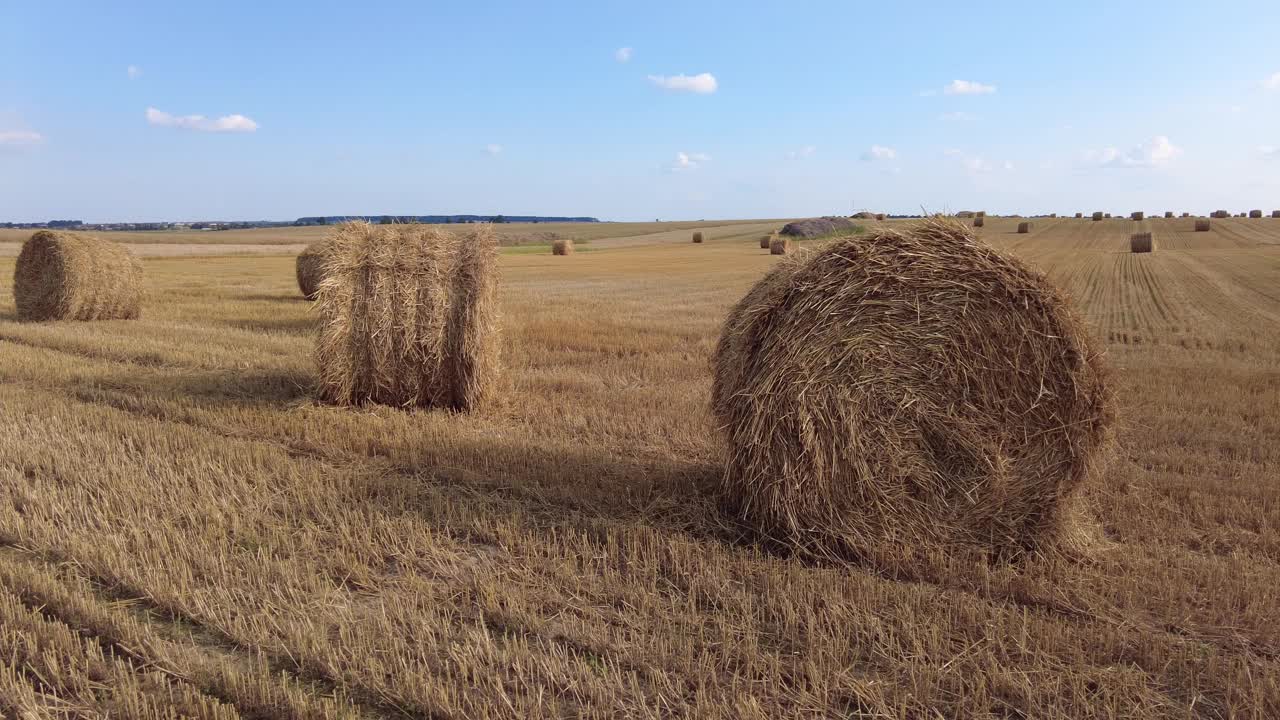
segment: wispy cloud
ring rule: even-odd
[[[1262,84],[1265,89],[1274,91],[1276,90],[1280,90],[1280,72],[1276,72],[1265,79]]]
[[[496,156],[500,154],[503,150],[503,146],[499,144],[495,144],[491,143],[486,146],[486,152],[492,156]]]
[[[693,170],[699,168],[701,165],[710,160],[710,156],[704,153],[687,153],[682,151],[676,153],[676,157],[675,162],[668,168],[673,171]]]
[[[626,63],[630,61],[633,55],[633,49],[630,47],[623,47],[616,50],[614,56],[616,61],[620,63]]]
[[[149,107],[146,111],[146,118],[149,124],[157,126],[170,127],[207,132],[255,132],[259,127],[257,123],[244,115],[234,114],[211,119],[201,115],[192,115],[178,116]]]
[[[127,76],[131,80],[139,78],[142,74],[142,70],[139,66],[135,65],[129,65],[126,70]]]
[[[807,145],[798,149],[789,151],[786,157],[793,159],[798,158],[809,157],[815,154],[817,149],[815,145]]]
[[[1164,166],[1170,163],[1183,153],[1182,149],[1172,143],[1169,137],[1162,135],[1157,135],[1150,140],[1127,151],[1122,151],[1115,147],[1108,147],[1097,150],[1090,150],[1085,153],[1085,163],[1107,168],[1151,168]]]
[[[958,149],[946,149],[943,154],[952,158],[958,162],[969,174],[977,174],[989,172],[993,169],[990,163],[983,157],[979,155],[973,155]]]
[[[897,151],[890,147],[877,145],[873,145],[861,155],[861,160],[866,162],[895,160],[897,156]]]
[[[43,136],[37,132],[22,130],[0,130],[0,145],[7,146],[27,146],[39,144],[44,140]]]
[[[979,82],[963,80],[954,80],[942,89],[945,95],[971,95],[992,94],[997,91],[996,86]]]
[[[671,76],[649,75],[648,80],[656,86],[672,91],[700,94],[710,94],[716,92],[718,85],[716,78],[710,73],[705,72],[695,75],[677,75]]]
[[[951,112],[945,112],[938,116],[940,120],[951,122],[965,122],[975,120],[976,116],[970,113],[962,111],[955,111]]]

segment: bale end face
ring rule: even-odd
[[[332,235],[316,302],[323,323],[316,347],[320,398],[337,405],[383,404],[400,407],[435,407],[466,411],[476,409],[493,394],[499,373],[499,341],[497,300],[498,256],[496,235],[489,225],[477,225],[467,232],[455,235],[429,225],[375,225],[359,222],[339,226]]]
[[[135,319],[140,316],[143,293],[143,272],[141,263],[124,245],[87,235],[41,230],[33,234],[23,245],[15,265],[13,292],[19,320],[30,321]]]
[[[1195,221],[1194,232],[1206,232],[1210,231],[1211,223],[1209,219],[1198,219]]]
[[[1074,495],[1100,462],[1113,412],[1101,355],[1062,295],[1041,274],[979,242],[969,229],[956,222],[933,218],[901,230],[886,228],[840,239],[819,250],[782,259],[730,312],[716,349],[712,408],[727,437],[729,461],[720,488],[726,507],[764,535],[811,557],[893,562],[899,553],[958,547],[984,548],[998,555],[1054,547],[1071,522]]]
[[[760,238],[759,245],[760,249],[769,249],[771,241],[777,236],[776,233],[773,233],[764,235]]]
[[[703,243],[703,234],[700,230],[692,234],[692,243]]]
[[[1135,233],[1130,236],[1130,247],[1131,253],[1151,253],[1154,249],[1154,243],[1152,233],[1148,232],[1142,233]]]
[[[1022,234],[1026,234],[1030,232],[1032,225],[1030,222],[1020,222],[1017,228],[1017,233]]]
[[[795,248],[794,241],[788,236],[779,236],[771,240],[769,247],[771,255],[784,255],[792,253]]]
[[[573,239],[563,238],[553,241],[551,249],[553,255],[561,256],[566,255],[573,254],[575,250]]]

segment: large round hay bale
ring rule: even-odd
[[[1130,238],[1130,247],[1131,253],[1148,253],[1153,252],[1155,245],[1152,234],[1149,232],[1133,233]]]
[[[1096,465],[1113,416],[1102,357],[1063,295],[1039,273],[983,244],[958,222],[932,218],[900,230],[885,228],[840,239],[820,250],[787,257],[735,306],[724,325],[714,359],[713,411],[727,435],[728,463],[720,488],[730,509],[762,534],[812,556],[878,560],[936,547],[976,546],[1000,553],[1052,547],[1069,525],[1072,497]]]
[[[296,276],[300,292],[308,300],[315,300],[322,276],[325,254],[329,247],[329,243],[323,240],[311,244],[296,257]]]
[[[498,281],[497,240],[490,225],[475,225],[457,235],[426,224],[386,225],[348,223],[334,231],[316,301],[323,322],[315,356],[319,369],[319,394],[324,401],[345,405],[377,403],[395,406],[441,407],[462,410],[472,410],[491,395],[498,375],[499,342],[496,291]]]
[[[1175,216],[1174,212],[1170,211],[1165,211],[1164,216],[1166,219],[1169,218],[1174,218]]]
[[[1077,219],[1082,219],[1083,217],[1083,213],[1081,212],[1076,212],[1074,216],[1076,220]]]
[[[1271,214],[1272,219],[1273,218],[1280,218],[1280,210],[1273,210]]]
[[[784,255],[792,253],[795,249],[795,244],[793,239],[789,236],[781,236],[781,235],[772,239],[770,243],[770,255]]]
[[[1139,221],[1143,220],[1145,216],[1143,211],[1135,211],[1131,213],[1130,219],[1135,221]]]
[[[1254,219],[1260,219],[1263,217],[1263,213],[1261,209],[1257,209],[1249,211],[1249,218]]]
[[[1210,219],[1198,219],[1195,221],[1194,230],[1196,232],[1206,232],[1210,231],[1211,223]]]
[[[692,243],[703,243],[703,233],[700,231],[695,231],[692,235]]]
[[[553,255],[562,256],[572,254],[576,251],[573,240],[568,238],[561,238],[553,241],[551,248]]]
[[[1025,234],[1029,233],[1032,227],[1032,223],[1025,221],[1019,223],[1017,229],[1017,233],[1021,234]]]
[[[972,224],[974,228],[980,227],[984,227],[985,223],[985,216],[976,216],[973,220]]]
[[[1092,221],[1101,221],[1104,216],[1104,212],[1094,212],[1092,215]]]
[[[882,213],[878,213],[875,215],[875,219],[882,222],[886,219],[886,215]]]
[[[124,245],[87,235],[41,230],[24,242],[15,266],[13,291],[19,319],[25,321],[135,319],[140,316],[143,291],[142,264]]]
[[[770,248],[770,244],[773,238],[777,236],[776,233],[772,233],[761,236],[759,243],[760,249],[766,249]]]

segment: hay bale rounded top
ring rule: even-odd
[[[903,230],[886,228],[841,239],[818,251],[790,256],[760,281],[730,312],[716,350],[712,408],[727,436],[730,459],[720,487],[729,507],[762,533],[810,556],[887,561],[934,547],[975,546],[1000,553],[1052,547],[1069,527],[1069,501],[1094,468],[1112,421],[1111,398],[1100,353],[1061,293],[1038,272],[984,244],[959,223],[932,217]]]
[[[322,326],[316,347],[320,398],[343,406],[368,403],[472,410],[491,396],[498,374],[497,239],[490,225],[471,225],[466,232],[454,234],[429,225],[374,225],[357,221],[339,226],[332,236],[317,297]]]
[[[87,235],[41,230],[24,242],[15,266],[13,291],[19,319],[25,321],[135,319],[140,316],[143,292],[142,267],[140,262],[124,245]]]
[[[858,225],[847,218],[839,217],[823,217],[796,221],[788,223],[781,229],[780,234],[793,237],[806,238],[811,238],[831,235],[843,232],[851,232],[857,229]]]
[[[322,276],[322,272],[326,254],[332,244],[325,239],[311,244],[302,251],[296,258],[296,277],[301,294],[308,300],[315,300]]]

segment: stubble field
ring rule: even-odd
[[[752,544],[709,499],[723,452],[708,408],[711,352],[728,309],[775,260],[756,240],[779,223],[700,224],[709,242],[689,244],[687,226],[642,224],[590,238],[589,251],[561,258],[523,248],[503,256],[504,403],[481,415],[325,407],[312,401],[314,315],[295,289],[291,233],[241,233],[257,254],[146,257],[148,298],[142,321],[18,324],[8,281],[0,289],[0,717],[384,718],[681,717],[1270,718],[1280,716],[1280,251],[1280,220],[1215,219],[1210,233],[1192,233],[1192,220],[1036,220],[1031,234],[1015,235],[1016,219],[988,218],[985,239],[1041,268],[1068,291],[1108,350],[1118,386],[1121,421],[1113,460],[1085,498],[1104,538],[1091,559],[979,566],[936,557],[909,580],[884,578],[864,568],[807,564]],[[1158,252],[1131,256],[1129,233],[1152,230]],[[13,257],[0,257],[0,276],[12,277]]]

